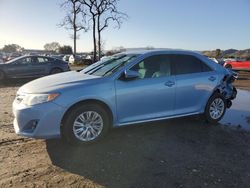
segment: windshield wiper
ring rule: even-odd
[[[112,72],[125,64],[125,62],[124,62],[120,64],[107,71],[102,75],[104,76],[106,75],[110,72]]]

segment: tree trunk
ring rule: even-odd
[[[74,29],[74,40],[73,38],[74,42],[74,57],[76,54],[76,29]]]
[[[96,60],[96,21],[94,15],[93,17],[93,46],[94,44],[93,49],[94,47],[93,52],[94,50],[93,58],[93,62],[96,62],[97,58]]]
[[[98,21],[97,25],[98,31],[98,60],[100,60],[101,56],[101,49],[102,51],[101,46],[101,37],[100,22],[100,16],[99,14],[98,18],[97,22]]]
[[[101,33],[102,32],[98,31],[98,60],[100,60],[101,56],[101,50],[102,52],[101,45]]]
[[[73,36],[74,46],[74,54],[73,54],[75,57],[76,53],[76,39],[77,35],[76,37],[77,32],[76,23],[76,5],[74,2],[73,6],[74,6],[73,21],[73,28],[74,32]]]

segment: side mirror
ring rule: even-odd
[[[130,70],[125,70],[124,73],[125,79],[135,79],[140,77],[138,76],[140,76],[138,72]]]

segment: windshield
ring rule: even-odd
[[[89,66],[81,71],[82,72],[86,74],[98,76],[107,76],[112,74],[125,65],[130,62],[138,56],[134,54],[120,54],[118,55],[111,56],[95,63],[93,65]]]
[[[21,57],[13,58],[13,59],[6,62],[6,64],[12,63],[18,60],[23,58],[24,57],[26,56],[19,56]]]

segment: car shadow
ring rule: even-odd
[[[91,180],[101,185],[109,187],[180,187],[184,183],[188,185],[186,178],[194,178],[189,182],[191,187],[196,185],[199,186],[204,182],[202,178],[188,173],[194,169],[199,168],[200,162],[206,168],[210,168],[206,162],[211,156],[211,148],[213,148],[214,152],[218,151],[223,152],[224,144],[233,144],[233,139],[224,131],[222,126],[213,126],[195,118],[183,118],[176,119],[120,128],[114,129],[101,141],[94,144],[78,147],[74,147],[62,142],[61,140],[47,140],[46,143],[48,154],[53,164],[65,170]],[[218,157],[213,160],[213,165],[216,164],[216,169],[225,168],[221,162],[225,159]],[[216,170],[214,177],[216,177],[217,172],[220,173],[220,170]]]

